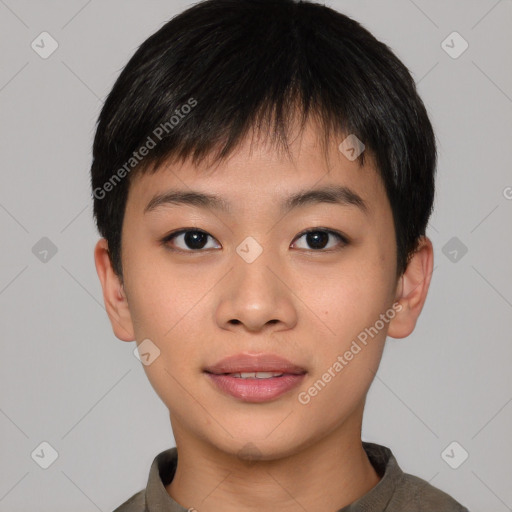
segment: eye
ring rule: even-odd
[[[160,242],[171,250],[187,252],[199,252],[203,249],[210,249],[221,248],[220,245],[216,246],[208,245],[208,238],[215,240],[211,235],[204,231],[196,229],[181,229],[165,236]],[[319,251],[327,251],[333,249],[333,243],[329,244],[329,237],[334,238],[334,250],[336,247],[336,240],[341,248],[349,243],[348,239],[339,232],[327,229],[315,228],[304,232],[299,235],[296,240],[303,238],[310,247],[297,247],[300,249]]]
[[[325,229],[314,228],[307,231],[298,236],[298,239],[305,238],[306,243],[312,246],[312,250],[328,250],[333,248],[332,244],[328,247],[329,240],[329,236],[332,236],[336,238],[338,242],[341,242],[341,248],[349,243],[347,238],[339,232],[331,230]],[[311,250],[310,248],[306,247],[298,247],[301,249]]]
[[[214,240],[212,236],[202,230],[192,229],[182,229],[164,237],[161,241],[161,243],[170,249],[173,250],[188,252],[198,252],[202,249],[211,249],[216,247],[208,246],[208,237]],[[178,249],[172,246],[178,245]]]

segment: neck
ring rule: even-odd
[[[189,433],[173,422],[173,429],[178,450],[178,462],[174,479],[165,489],[172,498],[186,508],[190,507],[202,512],[222,510],[226,512],[255,511],[263,512],[279,510],[283,512],[292,511],[338,510],[350,504],[371,490],[380,480],[363,449],[361,439],[361,421],[354,421],[350,419],[322,439],[288,456],[270,460],[242,460],[235,455],[225,453],[203,440],[191,437]]]

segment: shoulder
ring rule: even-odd
[[[445,492],[435,487],[426,481],[414,475],[403,473],[394,494],[390,504],[390,510],[395,510],[394,505],[400,506],[399,510],[406,510],[409,512],[435,512],[439,511],[448,512],[468,512],[470,511]]]
[[[147,482],[146,488],[139,491],[112,512],[147,512],[150,507],[153,510],[161,510],[163,502],[169,502],[170,498],[164,486],[170,482],[173,478],[177,464],[177,448],[173,447],[160,452],[153,460],[151,465]]]
[[[118,507],[112,512],[146,512],[145,497],[145,488],[134,495]]]

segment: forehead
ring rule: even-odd
[[[226,159],[214,161],[209,157],[198,165],[194,165],[191,160],[180,162],[170,159],[154,171],[137,173],[132,177],[128,198],[128,205],[143,214],[166,195],[176,197],[175,191],[182,195],[187,193],[191,202],[200,205],[204,198],[192,197],[196,192],[203,196],[216,196],[218,209],[230,213],[275,209],[293,206],[290,202],[293,196],[300,202],[299,193],[310,191],[330,189],[343,203],[357,206],[367,214],[372,215],[389,206],[382,181],[377,171],[371,154],[366,152],[363,166],[346,151],[346,136],[332,136],[326,146],[320,135],[320,131],[315,123],[309,121],[302,131],[289,138],[288,153],[271,142],[269,138],[251,132],[243,141]],[[214,201],[210,201],[207,206],[214,206]],[[362,204],[357,205],[359,197]]]

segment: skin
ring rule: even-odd
[[[153,388],[168,408],[179,457],[175,478],[165,489],[179,504],[202,511],[335,511],[363,496],[381,480],[362,449],[361,429],[365,397],[379,365],[386,337],[403,338],[412,333],[426,298],[433,267],[433,250],[429,238],[423,237],[404,274],[396,279],[396,242],[391,209],[383,185],[368,155],[364,168],[346,158],[337,148],[342,139],[332,142],[326,160],[312,122],[291,145],[292,160],[257,138],[251,149],[249,138],[225,161],[216,166],[169,163],[152,175],[135,175],[130,187],[122,233],[123,283],[111,268],[106,240],[100,238],[93,253],[106,307],[116,337],[125,341],[150,339],[160,350],[160,356],[143,368]],[[203,373],[203,368],[229,355],[241,353],[275,353],[308,370],[301,386],[270,402],[246,403],[220,392]],[[298,190],[316,188],[326,184],[346,185],[359,194],[369,206],[367,215],[356,206],[320,203],[283,213],[278,208],[281,199]],[[394,303],[402,308],[322,390],[305,405],[298,401],[298,394],[309,389],[350,346],[359,333],[376,322]],[[144,214],[143,209],[153,196],[170,188],[191,189],[222,196],[232,204],[230,214],[188,205],[166,205]],[[182,236],[162,245],[158,240],[179,228],[197,228],[211,235],[205,249],[191,249]],[[312,227],[341,231],[350,241],[346,245],[331,234],[323,248],[316,248],[301,232]],[[257,240],[264,252],[250,265],[235,250],[248,235]]]

